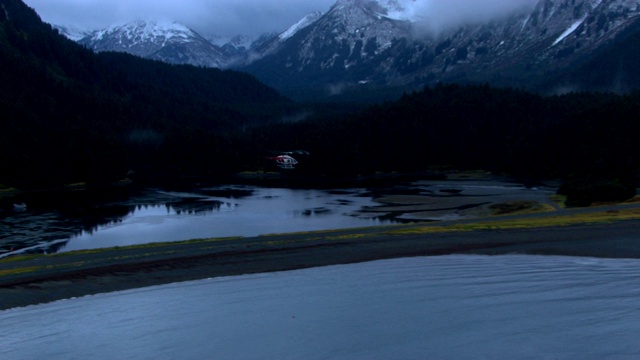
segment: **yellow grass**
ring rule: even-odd
[[[17,275],[30,272],[36,271],[42,269],[42,267],[25,267],[23,268],[17,268],[4,270],[0,270],[0,277],[10,275]]]
[[[582,214],[551,216],[539,218],[512,220],[508,220],[462,224],[457,224],[446,226],[416,226],[409,228],[399,229],[385,232],[385,234],[393,235],[414,234],[462,231],[493,230],[523,229],[566,226],[599,223],[607,223],[624,220],[635,220],[640,219],[640,209],[630,209],[632,210],[606,211]]]
[[[566,208],[566,204],[567,196],[558,194],[555,194],[550,197],[552,201],[556,203],[560,208]]]
[[[556,210],[553,206],[546,204],[542,204],[538,202],[534,201],[513,201],[515,202],[510,202],[495,204],[489,207],[492,211],[492,215],[503,215],[510,214],[508,215],[525,214],[545,212],[551,212]]]

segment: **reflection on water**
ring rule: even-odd
[[[16,211],[11,203],[0,203],[0,257],[16,251],[53,252],[148,243],[218,237],[253,236],[276,233],[322,230],[382,225],[403,222],[447,220],[479,216],[487,213],[489,204],[513,201],[549,202],[548,196],[554,192],[550,189],[527,188],[523,185],[499,181],[475,181],[419,181],[381,188],[365,189],[360,188],[324,190],[255,187],[230,185],[177,191],[151,189],[137,190],[123,189],[115,192],[97,191],[75,191],[27,195],[11,200],[28,207],[22,211]]]
[[[333,192],[318,190],[310,190],[237,186],[218,187],[197,189],[185,192],[146,190],[113,200],[104,199],[96,200],[60,198],[44,203],[29,199],[24,200],[30,205],[29,211],[21,212],[3,211],[0,215],[0,247],[5,255],[18,251],[51,253],[56,252],[167,241],[174,241],[201,238],[239,236],[255,236],[265,234],[298,231],[306,231],[388,224],[393,221],[373,218],[361,218],[353,215],[365,207],[376,205],[363,189],[356,189]]]
[[[205,199],[191,198],[180,201],[162,204],[140,204],[133,207],[129,208],[127,215],[138,213],[150,212],[166,214],[183,215],[205,216],[222,211],[228,211],[233,209],[236,206],[232,203],[215,200]]]

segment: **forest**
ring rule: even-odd
[[[605,200],[633,197],[640,168],[640,150],[638,137],[640,133],[640,92],[623,96],[603,93],[577,93],[560,96],[541,96],[521,90],[493,88],[487,85],[439,85],[406,95],[397,101],[373,106],[357,114],[330,119],[322,118],[294,124],[270,124],[255,130],[253,142],[279,147],[304,148],[314,155],[312,169],[325,176],[365,175],[380,172],[410,172],[438,168],[479,169],[531,179],[564,179],[564,190],[580,203],[580,197]]]
[[[640,92],[619,95],[607,93],[574,93],[558,96],[544,96],[519,89],[474,85],[440,84],[407,93],[395,101],[369,105],[357,104],[295,103],[243,73],[165,64],[114,53],[95,54],[61,36],[18,0],[1,0],[5,13],[0,12],[0,140],[0,188],[37,189],[76,183],[104,184],[130,177],[142,182],[160,182],[171,179],[219,179],[243,171],[259,172],[269,170],[264,155],[274,151],[301,150],[310,152],[295,171],[285,172],[291,178],[333,179],[366,177],[379,173],[411,173],[441,168],[476,169],[534,179],[563,179],[562,191],[577,205],[596,200],[623,199],[635,194],[640,167]]]

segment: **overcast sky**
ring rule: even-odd
[[[314,11],[326,12],[337,0],[24,0],[28,5],[36,10],[44,21],[57,25],[71,25],[86,30],[103,28],[116,23],[123,23],[138,19],[157,19],[177,21],[207,35],[216,34],[225,36],[261,34],[267,32],[279,32],[285,30],[305,16]]]
[[[204,35],[216,35],[225,36],[246,35],[253,36],[268,32],[279,32],[285,30],[310,12],[317,11],[326,12],[337,0],[24,0],[27,4],[35,9],[46,22],[57,25],[73,26],[86,30],[93,30],[138,19],[157,19],[177,21],[191,27]],[[436,30],[466,21],[479,21],[494,17],[534,3],[538,0],[399,0],[413,5],[412,11],[425,20],[424,28]]]

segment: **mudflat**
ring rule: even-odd
[[[487,221],[475,227],[464,222],[453,222],[446,224],[399,225],[342,230],[274,235],[246,238],[209,239],[74,252],[52,255],[34,255],[10,257],[0,260],[0,310],[93,294],[185,281],[232,275],[289,270],[320,266],[361,262],[389,258],[468,253],[494,255],[515,253],[530,254],[620,258],[640,258],[640,222],[636,208],[619,210],[603,209],[599,213],[610,216],[593,221],[593,215],[586,220],[557,222],[545,221],[542,226],[534,221],[523,227],[513,221],[549,219],[548,213],[528,217],[504,218],[503,223]],[[620,215],[630,211],[637,213],[626,218]]]

